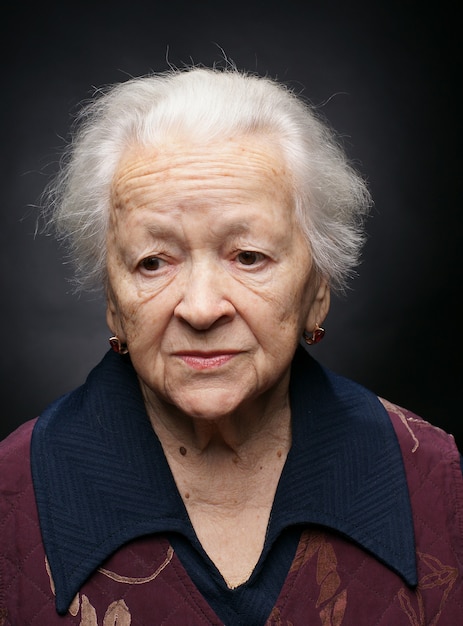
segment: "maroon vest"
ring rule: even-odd
[[[310,530],[303,533],[294,562],[266,626],[458,626],[463,623],[463,482],[458,453],[453,438],[407,411],[385,402],[400,442],[410,493],[415,529],[419,584],[416,589],[409,588],[400,577],[356,545],[334,533]],[[28,459],[33,421],[21,427],[0,445],[0,626],[56,626],[60,625],[89,626],[206,626],[223,625],[196,588],[166,540],[150,537],[135,540],[118,550],[82,587],[64,617],[56,614],[53,590],[40,533]]]

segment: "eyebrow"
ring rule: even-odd
[[[225,224],[214,228],[214,234],[217,236],[238,236],[248,234],[251,229],[247,222],[242,222],[238,223],[232,220],[229,224]],[[150,235],[151,235],[155,238],[164,239],[179,239],[177,224],[167,226],[160,224],[150,223],[146,225],[146,229]]]

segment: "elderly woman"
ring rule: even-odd
[[[357,263],[370,199],[363,181],[350,166],[332,134],[305,102],[277,82],[237,71],[191,68],[129,80],[103,91],[83,110],[61,172],[48,191],[50,221],[73,254],[79,288],[105,288],[111,348],[81,387],[54,402],[38,418],[23,425],[0,445],[1,526],[2,530],[0,620],[2,626],[105,625],[272,625],[378,626],[431,624],[455,626],[463,611],[463,485],[459,454],[450,435],[317,364],[306,347],[322,339],[331,290],[342,290]]]

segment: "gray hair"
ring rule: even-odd
[[[102,288],[106,279],[106,237],[110,204],[110,190],[116,168],[125,151],[133,145],[154,146],[160,141],[181,135],[205,141],[246,134],[260,134],[273,139],[280,148],[290,177],[296,214],[311,251],[316,271],[328,280],[333,290],[343,291],[359,260],[365,236],[364,222],[371,205],[371,198],[364,181],[351,165],[335,134],[308,103],[288,87],[268,77],[257,76],[231,67],[224,69],[191,67],[135,78],[101,89],[81,109],[74,122],[72,137],[64,152],[60,170],[44,192],[44,216],[47,230],[53,230],[68,249],[76,270],[75,283],[77,290]]]

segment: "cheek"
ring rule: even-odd
[[[125,285],[119,281],[116,288],[111,287],[111,297],[113,304],[114,316],[118,324],[125,335],[127,340],[134,334],[135,329],[139,328],[143,328],[143,324],[140,320],[144,317],[145,306],[145,302],[135,294]]]
[[[273,302],[275,313],[280,322],[292,325],[299,325],[300,321],[304,320],[310,309],[313,299],[314,288],[308,276],[304,276],[297,280],[291,280],[287,282],[283,290],[279,293],[278,297],[273,296]]]
[[[141,299],[134,302],[132,301],[121,303],[121,322],[125,337],[132,355],[147,356],[148,352],[154,348],[156,353],[168,348],[164,345],[171,335],[168,331],[168,327],[172,319],[172,309],[171,304],[164,299],[154,298]]]
[[[133,340],[137,337],[151,331],[156,324],[156,317],[154,314],[154,307],[149,304],[142,302],[135,302],[131,301],[122,304],[121,311],[121,321],[128,340]]]

